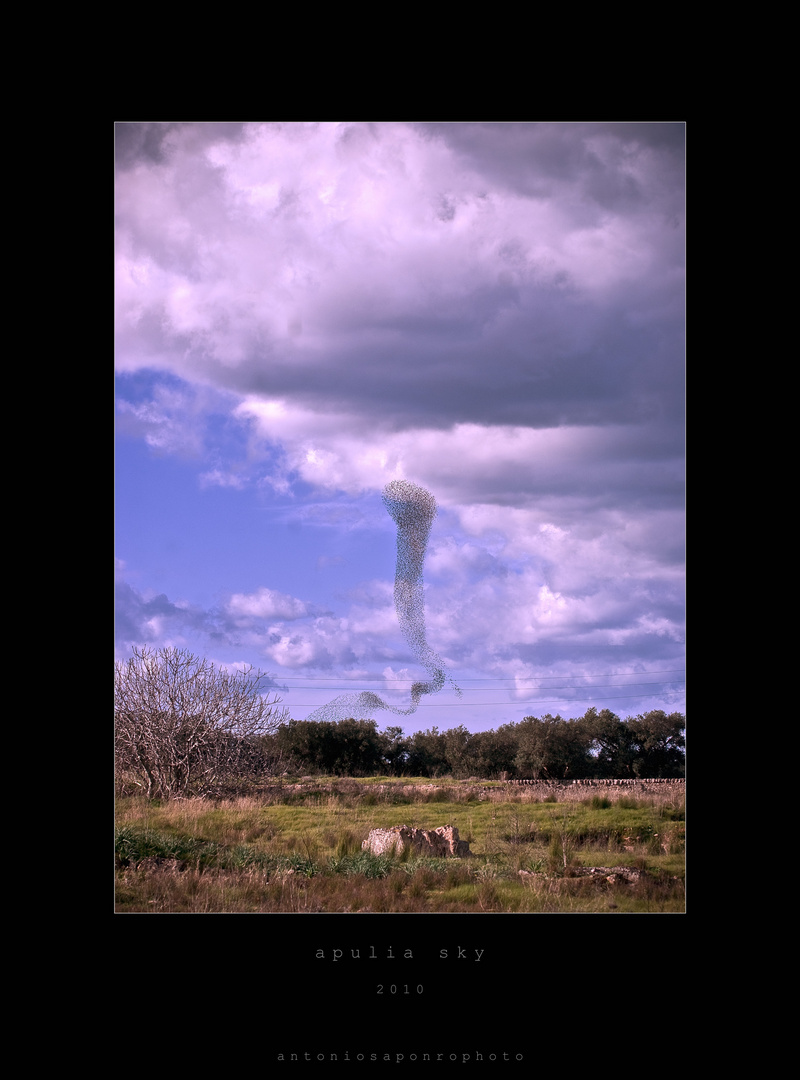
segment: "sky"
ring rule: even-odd
[[[116,123],[115,124],[115,564],[116,656],[124,660],[138,646],[184,648],[219,665],[261,669],[293,719],[303,720],[341,695],[371,692],[390,707],[358,715],[409,732],[460,726],[478,732],[546,713],[577,718],[593,706],[627,718],[654,709],[684,712],[684,123]],[[412,711],[411,685],[429,677],[401,626],[394,598],[398,529],[381,496],[395,480],[429,491],[436,504],[422,570],[426,646],[443,662],[445,684]]]

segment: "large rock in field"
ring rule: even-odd
[[[468,842],[459,839],[457,826],[448,825],[432,830],[411,828],[404,825],[383,829],[372,829],[361,848],[377,855],[393,851],[398,855],[408,848],[414,854],[442,857],[471,857]]]

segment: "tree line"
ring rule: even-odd
[[[656,709],[624,720],[609,710],[590,708],[582,717],[567,720],[558,715],[530,716],[488,731],[472,733],[462,725],[441,732],[435,727],[406,736],[399,726],[379,731],[375,721],[353,718],[337,722],[289,721],[263,740],[265,754],[285,771],[357,777],[372,775],[479,778],[538,779],[679,778],[685,775],[685,716]]]
[[[169,798],[218,791],[248,781],[281,774],[321,774],[352,777],[376,775],[469,778],[545,779],[678,778],[684,775],[684,715],[656,710],[623,720],[610,711],[591,708],[580,718],[565,720],[559,715],[531,716],[489,731],[472,733],[462,726],[440,731],[435,727],[406,736],[400,726],[379,731],[375,720],[351,718],[337,722],[295,721],[268,688],[269,676],[248,667],[229,671],[177,648],[134,649],[131,659],[115,663],[115,766],[121,789],[139,791],[152,798]]]

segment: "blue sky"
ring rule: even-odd
[[[123,658],[137,645],[185,647],[222,665],[251,664],[271,673],[291,716],[301,720],[342,692],[372,691],[406,709],[411,682],[426,677],[400,630],[393,599],[397,531],[380,498],[386,483],[402,478],[431,491],[438,505],[425,560],[426,638],[464,694],[446,687],[405,717],[380,709],[371,718],[410,731],[463,724],[474,732],[543,713],[580,716],[592,705],[627,717],[654,708],[684,712],[684,125],[679,123],[381,124],[175,124],[116,124],[116,651]]]

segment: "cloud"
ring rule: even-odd
[[[221,649],[243,647],[290,670],[396,670],[415,663],[399,628],[391,593],[392,529],[377,496],[389,482],[408,480],[433,492],[441,510],[429,543],[425,576],[426,631],[431,648],[451,664],[518,679],[520,695],[529,676],[592,673],[599,646],[616,647],[632,668],[679,651],[683,624],[683,330],[684,324],[683,125],[670,123],[322,124],[150,124],[117,126],[117,317],[118,423],[122,437],[142,440],[153,453],[197,461],[197,486],[207,497],[225,487],[243,499],[281,498],[274,517],[326,531],[338,546],[309,556],[314,583],[343,582],[339,596],[301,600],[280,576],[221,589],[219,607],[208,611],[121,584],[118,618],[124,641],[203,635]],[[366,530],[387,541],[386,575],[347,554]]]
[[[285,621],[303,618],[310,613],[309,605],[295,598],[264,587],[251,594],[233,594],[227,604],[227,612],[236,619],[247,623],[254,619],[271,620],[279,619]]]
[[[125,371],[151,365],[257,398],[286,399],[315,415],[358,414],[379,428],[449,427],[455,422],[536,426],[641,421],[668,407],[679,408],[683,383],[664,379],[663,350],[681,336],[683,294],[679,187],[662,181],[681,167],[679,147],[653,145],[645,135],[576,125],[546,125],[518,134],[512,126],[486,127],[322,124],[318,125],[251,125],[199,139],[195,126],[170,129],[156,159],[144,152],[119,175],[118,366]],[[506,161],[523,161],[536,182],[519,179]]]
[[[120,578],[115,584],[115,636],[118,652],[125,653],[132,644],[156,643],[161,644],[183,644],[186,640],[186,635],[198,632],[207,633],[213,629],[213,621],[207,612],[185,603],[170,601],[165,594],[145,595]]]

